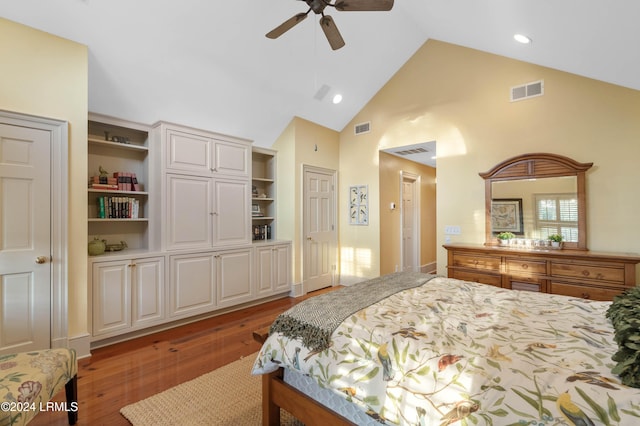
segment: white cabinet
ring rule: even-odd
[[[114,244],[125,241],[128,247],[123,250],[92,257],[88,260],[92,305],[92,341],[97,345],[116,337],[161,324],[176,323],[198,315],[214,314],[218,310],[256,301],[261,298],[289,292],[291,284],[291,244],[275,240],[275,151],[263,148],[252,148],[251,141],[163,122],[149,127],[93,114],[89,123],[88,157],[89,179],[101,170],[136,173],[139,187],[110,191],[106,189],[89,189],[89,241],[96,237]],[[100,218],[98,199],[107,196],[135,199],[140,206],[139,217]],[[254,235],[252,224],[267,237],[253,243]],[[260,215],[253,215],[254,208]]]
[[[253,297],[251,285],[253,268],[252,267],[252,249],[249,247],[244,249],[230,250],[217,253],[217,279],[218,299],[219,307],[225,307],[251,301]]]
[[[250,226],[250,210],[249,206],[250,194],[249,182],[229,179],[217,178],[214,181],[214,198],[213,215],[214,225],[213,229],[214,233],[213,242],[215,246],[238,244],[246,244],[251,242]]]
[[[249,141],[183,127],[166,123],[160,123],[153,128],[154,136],[162,147],[163,156],[162,167],[162,182],[165,198],[162,209],[163,235],[164,247],[168,250],[190,250],[197,249],[210,250],[219,247],[239,246],[251,243],[251,229],[250,202],[251,198],[250,173],[251,145]]]
[[[291,246],[290,242],[284,242],[273,244],[263,244],[255,245],[256,269],[256,274],[255,283],[257,296],[262,297],[280,293],[286,292],[291,290]]]
[[[103,338],[131,331],[162,322],[165,316],[164,289],[164,257],[143,258],[93,262],[92,266],[93,328],[93,335]]]
[[[215,174],[222,174],[240,177],[249,177],[249,171],[250,149],[246,142],[236,141],[234,137],[223,140],[210,133],[163,124],[164,128],[166,170],[209,176]]]
[[[220,308],[234,305],[252,300],[253,296],[251,290],[252,258],[251,247],[242,249],[204,252],[170,256],[170,315],[174,317],[185,317],[209,312]]]
[[[202,253],[170,256],[170,281],[169,285],[170,291],[170,303],[169,312],[172,317],[181,317],[209,312],[216,308],[216,269],[217,263],[213,252],[206,252]]]
[[[206,177],[175,174],[166,174],[165,180],[166,196],[166,207],[165,211],[166,247],[170,250],[185,248],[195,248],[210,249],[213,244],[213,183],[211,179]]]
[[[249,211],[249,185],[247,181],[222,178],[213,178],[167,173],[166,178],[166,245],[168,250],[183,249],[210,249],[218,246],[244,244],[250,243],[251,239],[249,227],[250,220]]]

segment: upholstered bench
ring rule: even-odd
[[[77,420],[77,362],[75,350],[62,348],[3,355],[0,355],[0,425],[25,425],[30,421],[41,411],[67,411],[69,424],[74,425]],[[66,390],[66,402],[53,402],[52,399],[64,386]]]

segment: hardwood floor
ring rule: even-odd
[[[277,316],[290,307],[310,296],[340,288],[334,287],[312,293],[303,298],[284,298],[218,316],[158,333],[94,350],[91,357],[78,361],[78,425],[129,425],[128,421],[119,413],[120,408],[194,378],[259,350],[260,346],[252,337],[253,331],[270,325]],[[48,425],[68,425],[65,412],[40,412],[29,426]],[[64,401],[64,391],[55,397],[53,401]]]

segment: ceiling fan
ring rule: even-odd
[[[329,0],[300,0],[305,2],[310,7],[306,12],[297,14],[266,34],[267,38],[273,39],[277,38],[305,19],[311,11],[321,16],[319,23],[332,49],[336,50],[346,45],[333,19],[324,13],[325,7],[332,7],[339,11],[388,11],[392,9],[395,0],[336,0],[334,4]]]

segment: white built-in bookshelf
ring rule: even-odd
[[[87,182],[88,198],[88,241],[98,238],[104,240],[109,244],[118,244],[122,241],[126,242],[128,250],[150,250],[149,209],[149,130],[147,126],[98,115],[91,115],[88,124],[88,177]],[[103,177],[114,179],[114,173],[128,175],[131,180],[135,174],[138,190],[133,190],[131,183],[124,183],[119,189],[99,187],[93,183],[96,176],[101,176],[101,169]]]
[[[254,241],[271,240],[276,238],[275,220],[276,218],[276,185],[275,181],[276,159],[276,152],[269,149],[258,147],[253,147],[252,152],[252,233]]]

